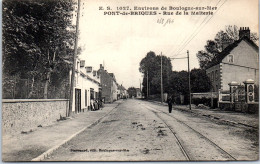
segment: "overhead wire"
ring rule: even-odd
[[[199,17],[199,20],[198,18],[195,24],[195,26],[196,26],[202,16],[201,14]],[[179,33],[179,34],[177,38],[179,38],[182,33],[183,33],[184,29]],[[183,39],[179,45],[183,44],[184,40],[188,39],[187,38],[186,36],[185,39]],[[201,4],[202,0],[201,0],[195,5],[198,6]],[[176,48],[172,50],[168,53],[170,54],[176,50]],[[192,15],[189,16],[189,22],[192,17]]]
[[[206,23],[199,29],[198,27],[196,34],[194,31],[194,34],[190,36],[190,39],[186,41],[184,45],[181,47],[179,51],[178,51],[176,56],[178,56],[178,53],[181,52],[182,52],[182,51],[190,42],[203,28],[203,26],[204,28],[206,24],[210,21],[219,10],[227,1],[228,0],[225,0],[218,8],[215,13],[214,15],[213,15],[208,19],[204,19],[204,21],[199,25],[201,26],[206,20]],[[222,0],[219,0],[217,4],[221,1]]]
[[[199,17],[199,19],[198,19],[197,20],[195,24],[195,27],[199,21],[197,21],[200,20],[200,19],[202,16],[201,14]],[[181,37],[179,36],[183,34],[184,28],[179,34],[177,38]],[[185,39],[183,39],[179,45],[182,45],[184,41],[185,40],[188,38],[186,36]],[[196,4],[196,6],[199,6],[201,4],[202,0],[200,0],[199,3]],[[170,51],[169,55],[170,54],[176,50],[176,48],[171,51]],[[192,14],[191,16],[190,14],[188,22],[189,21],[190,21],[192,17]]]

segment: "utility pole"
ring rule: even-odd
[[[161,103],[163,103],[163,83],[162,70],[162,51],[161,53]]]
[[[148,69],[147,71],[147,100],[148,98]]]
[[[188,75],[189,89],[189,108],[191,111],[191,90],[190,77],[190,71],[189,58],[189,52],[187,49],[187,53],[188,65]]]
[[[78,38],[79,29],[79,25],[80,9],[80,0],[78,0],[78,8],[77,12],[76,27],[76,31],[75,42],[74,47],[73,62],[72,69],[70,90],[70,94],[69,107],[68,116],[70,116],[72,112],[73,100],[74,85],[75,73],[75,69],[77,54]]]

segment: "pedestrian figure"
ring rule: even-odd
[[[100,98],[98,102],[99,108],[101,111],[103,106],[102,103],[102,99]]]
[[[99,108],[98,100],[96,98],[94,101],[94,106],[95,110],[98,110]]]
[[[172,96],[169,96],[167,99],[167,101],[169,109],[169,113],[173,112],[172,111],[172,105],[173,101]]]
[[[94,100],[92,98],[90,101],[90,105],[91,111],[94,111],[95,109],[94,104]]]

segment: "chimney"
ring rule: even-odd
[[[84,67],[85,65],[85,60],[80,60],[80,67]]]
[[[249,27],[240,27],[239,34],[239,39],[243,39],[241,38],[246,37],[249,39],[250,39],[250,31]]]
[[[103,64],[100,64],[100,69],[104,70],[103,69],[105,68],[101,65]]]

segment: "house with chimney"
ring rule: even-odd
[[[233,43],[227,46],[217,57],[213,59],[209,67],[206,71],[207,75],[210,77],[212,84],[212,89],[215,93],[220,90],[229,90],[229,83],[233,81],[237,82],[237,83],[241,84],[248,79],[254,80],[255,84],[259,85],[259,49],[257,45],[250,39],[250,30],[247,26],[239,29],[239,39]]]
[[[78,113],[88,109],[90,109],[90,100],[93,99],[98,99],[101,95],[101,90],[100,77],[98,73],[98,71],[94,70],[92,66],[85,66],[85,62],[86,61],[77,59],[76,61],[75,78],[74,86],[73,99],[72,110],[73,112]]]
[[[98,72],[100,76],[100,81],[102,89],[101,94],[103,99],[105,103],[111,103],[117,100],[118,100],[118,94],[120,94],[120,92],[118,88],[118,85],[116,81],[115,75],[112,73],[108,73],[100,63],[100,67],[98,71]]]

